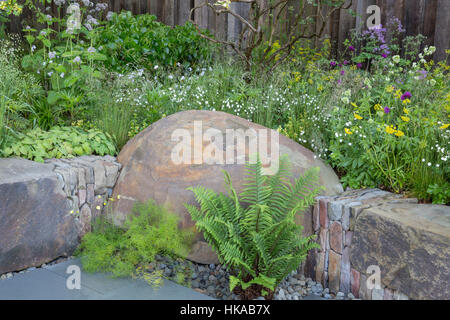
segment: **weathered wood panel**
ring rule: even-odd
[[[391,17],[397,17],[402,23],[407,35],[415,35],[421,33],[427,37],[426,45],[434,45],[438,48],[434,58],[439,59],[445,58],[445,50],[450,48],[450,0],[353,0],[351,8],[357,15],[351,16],[347,10],[340,10],[333,14],[326,23],[325,34],[333,43],[332,52],[336,54],[338,50],[343,48],[341,43],[349,36],[351,29],[355,28],[360,31],[365,29],[368,16],[366,11],[368,6],[375,4],[381,8],[381,21],[384,26]],[[191,18],[190,13],[192,8],[206,1],[214,3],[218,0],[90,0],[95,3],[104,1],[110,5],[110,10],[117,12],[128,10],[136,14],[150,13],[156,16],[158,20],[172,26],[185,23]],[[241,22],[237,19],[230,15],[217,16],[205,7],[196,11],[192,18],[203,28],[208,29],[219,38],[234,41],[239,38],[243,28]],[[278,30],[278,36],[288,35],[293,25],[292,18],[293,12],[297,12],[301,7],[301,3],[306,2],[304,17],[311,14],[325,13],[327,8],[323,7],[319,8],[309,4],[304,0],[289,0],[288,5],[293,8],[292,13],[282,12],[281,16],[285,19]],[[24,21],[29,21],[31,16],[30,10],[25,10],[21,18],[11,17],[11,21],[8,25],[8,31],[17,33],[22,31]],[[231,3],[232,8],[245,18],[249,13],[250,4],[242,3]],[[318,31],[321,24],[318,18],[315,24],[307,27]],[[57,15],[58,9],[53,3],[49,14]],[[321,42],[316,40],[314,45],[319,46]],[[261,0],[261,4],[265,5],[265,0]]]

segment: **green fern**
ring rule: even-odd
[[[262,166],[259,156],[255,164],[246,164],[246,177],[242,194],[238,195],[232,184],[230,175],[224,171],[225,181],[228,191],[228,196],[200,186],[187,188],[194,193],[200,208],[190,205],[185,205],[198,229],[202,231],[205,238],[218,255],[220,261],[237,275],[230,277],[230,291],[239,286],[243,291],[253,285],[266,293],[274,291],[279,282],[287,276],[291,271],[295,270],[306,257],[308,251],[313,248],[318,247],[314,241],[314,236],[302,237],[303,227],[296,224],[294,220],[295,215],[302,212],[313,204],[316,197],[323,188],[318,185],[319,168],[310,168],[292,184],[290,180],[291,168],[287,156],[281,157],[278,172],[272,176],[265,176],[262,172]]]

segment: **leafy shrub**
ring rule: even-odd
[[[93,130],[86,131],[76,127],[54,127],[48,131],[43,131],[39,127],[29,131],[25,134],[21,134],[19,138],[5,147],[3,151],[3,157],[15,156],[25,158],[39,162],[43,162],[45,158],[68,158],[76,156],[95,154],[100,155],[110,154],[115,155],[117,151],[109,135],[99,131]]]
[[[447,204],[447,206],[450,202],[450,183],[447,182],[442,185],[436,184],[429,185],[427,192],[430,196],[433,204]]]
[[[152,284],[158,285],[161,279],[161,272],[146,272],[147,265],[154,261],[157,254],[165,255],[174,257],[187,255],[192,234],[188,231],[179,231],[178,226],[179,217],[156,205],[152,200],[144,204],[137,204],[133,209],[133,214],[128,217],[123,228],[118,227],[101,216],[94,225],[93,231],[84,236],[76,254],[80,256],[83,267],[87,272],[111,272],[113,277],[140,276]]]
[[[102,53],[108,57],[106,65],[120,72],[127,65],[137,68],[143,67],[152,71],[159,66],[166,67],[173,67],[178,63],[185,65],[187,67],[199,64],[201,62],[209,59],[210,53],[207,41],[200,37],[195,27],[189,22],[182,26],[177,26],[173,28],[156,21],[156,17],[148,14],[140,15],[133,15],[128,11],[124,11],[118,14],[113,13],[109,22],[99,31],[96,40],[96,46],[100,48]]]
[[[236,289],[243,298],[250,299],[263,295],[270,297],[278,284],[284,278],[292,271],[298,268],[300,263],[304,260],[308,251],[318,246],[312,240],[314,236],[302,237],[303,227],[296,225],[294,218],[297,213],[301,212],[314,203],[314,198],[322,188],[317,186],[319,168],[313,168],[307,171],[292,184],[289,179],[290,173],[290,165],[287,157],[281,157],[278,172],[272,176],[262,176],[262,165],[259,156],[255,164],[246,164],[246,174],[245,187],[241,195],[237,194],[234,188],[229,174],[225,172],[225,182],[229,190],[229,196],[218,194],[213,191],[200,186],[188,188],[195,194],[196,199],[200,205],[200,209],[191,205],[185,205],[196,224],[196,227],[203,232],[205,238],[216,252],[221,262],[227,266],[236,275],[230,277],[230,290]]]
[[[4,125],[8,127],[8,131],[21,131],[27,129],[32,125],[28,118],[35,112],[32,107],[32,101],[42,96],[43,91],[37,78],[30,74],[26,73],[21,70],[19,61],[22,53],[20,49],[20,40],[16,37],[0,39],[0,99],[4,109]]]

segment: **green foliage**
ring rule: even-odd
[[[92,232],[85,235],[76,253],[80,256],[83,267],[87,272],[109,272],[114,277],[138,276],[157,286],[161,281],[162,275],[160,271],[147,272],[147,265],[154,261],[157,254],[175,257],[179,256],[184,257],[188,252],[192,234],[188,231],[179,231],[178,226],[179,217],[167,211],[164,207],[158,206],[152,201],[145,203],[137,204],[133,209],[133,214],[128,217],[123,228],[116,226],[105,218],[101,217],[96,222]]]
[[[190,187],[200,205],[200,209],[191,205],[185,205],[196,224],[196,227],[203,232],[205,238],[216,252],[221,262],[237,274],[230,278],[230,291],[239,285],[243,290],[260,285],[260,289],[274,291],[278,283],[292,271],[298,268],[309,250],[318,246],[312,241],[314,236],[302,237],[303,226],[297,226],[294,220],[297,213],[302,212],[314,203],[314,198],[322,188],[317,185],[319,168],[313,168],[307,171],[292,184],[290,180],[290,165],[287,157],[281,157],[278,172],[272,176],[262,175],[262,165],[259,156],[255,164],[246,164],[246,178],[243,191],[239,196],[234,188],[229,174],[225,172],[225,181],[230,195],[219,194],[202,186]]]
[[[8,131],[22,131],[28,129],[32,124],[29,118],[35,113],[32,107],[32,101],[42,96],[43,91],[39,82],[33,75],[26,73],[21,70],[19,61],[22,54],[20,47],[20,40],[16,37],[0,39],[0,99],[4,113],[4,125],[8,127]]]
[[[101,51],[109,59],[104,63],[108,66],[118,71],[122,71],[125,67],[140,68],[145,68],[152,71],[159,67],[174,67],[178,63],[188,67],[196,65],[209,59],[210,55],[210,49],[205,39],[201,38],[194,26],[189,22],[182,26],[177,26],[173,28],[156,21],[156,17],[148,14],[140,15],[133,15],[128,11],[124,11],[119,14],[116,13],[112,14],[110,21],[106,23],[104,27],[99,30],[95,43],[97,47],[102,48]]]
[[[437,184],[430,185],[427,191],[427,192],[430,196],[433,204],[447,204],[447,206],[450,202],[450,183],[447,182],[441,185]]]
[[[70,158],[76,156],[95,154],[100,155],[115,155],[117,151],[109,135],[95,130],[90,130],[86,131],[80,128],[74,127],[54,127],[48,131],[44,131],[39,128],[32,129],[26,133],[21,135],[11,143],[4,148],[3,153],[4,157],[16,156],[40,162],[47,158]]]
[[[121,104],[116,103],[110,100],[106,100],[97,110],[98,114],[98,121],[96,126],[103,132],[108,133],[112,137],[115,144],[117,150],[121,150],[124,145],[125,145],[129,138],[128,134],[131,127],[132,113],[132,109],[128,106],[124,106]]]
[[[4,100],[0,100],[0,155],[3,148],[3,146],[6,142],[7,138],[6,121],[7,123],[6,114],[6,104],[2,101]]]

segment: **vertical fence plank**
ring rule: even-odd
[[[435,25],[437,9],[437,0],[429,0],[428,2],[427,0],[424,17],[423,33],[427,38],[426,44],[429,45],[433,45],[435,41]]]
[[[179,9],[178,24],[183,25],[189,20],[190,16],[191,5],[191,1],[189,0],[180,0],[179,5]]]
[[[339,42],[339,50],[340,50],[344,49],[343,42],[346,39],[350,37],[350,30],[355,27],[356,20],[355,19],[350,13],[348,10],[340,10],[339,27],[339,37],[338,35]],[[351,1],[351,5],[350,9],[354,12],[356,11],[357,7],[357,5],[356,0]],[[345,6],[346,7],[350,4],[350,0],[346,0],[344,7]]]
[[[196,10],[194,14],[194,21],[198,24],[200,28],[205,29],[209,28],[208,27],[208,18],[207,20],[208,14],[208,8],[204,7],[197,9]],[[195,0],[194,5],[197,7],[201,5],[206,1],[208,0]]]
[[[163,22],[171,26],[174,26],[175,24],[175,1],[173,0],[164,0],[163,11]]]
[[[213,11],[209,8],[208,7],[207,14],[207,29],[209,29],[214,35],[216,32],[216,16]],[[215,3],[217,1],[213,0],[208,0],[210,4],[211,3]]]
[[[239,34],[241,31],[242,25],[239,20],[230,14],[228,15],[227,36],[227,40],[233,42],[237,41],[239,36]],[[230,7],[231,11],[235,12],[239,14],[241,3],[232,3]]]
[[[340,10],[335,10],[337,11],[334,11],[330,18],[331,18],[330,26],[330,30],[331,50],[331,55],[336,57],[338,52],[339,30]]]
[[[447,31],[450,30],[450,1],[446,0],[438,0],[437,4],[435,32],[435,45],[437,49],[434,55],[435,60],[443,60],[446,56],[445,50],[450,48],[450,33]]]
[[[227,25],[228,19],[228,15],[226,14],[221,14],[218,16],[216,16],[215,23],[216,36],[218,39],[225,40],[227,39],[227,32],[228,28]]]

